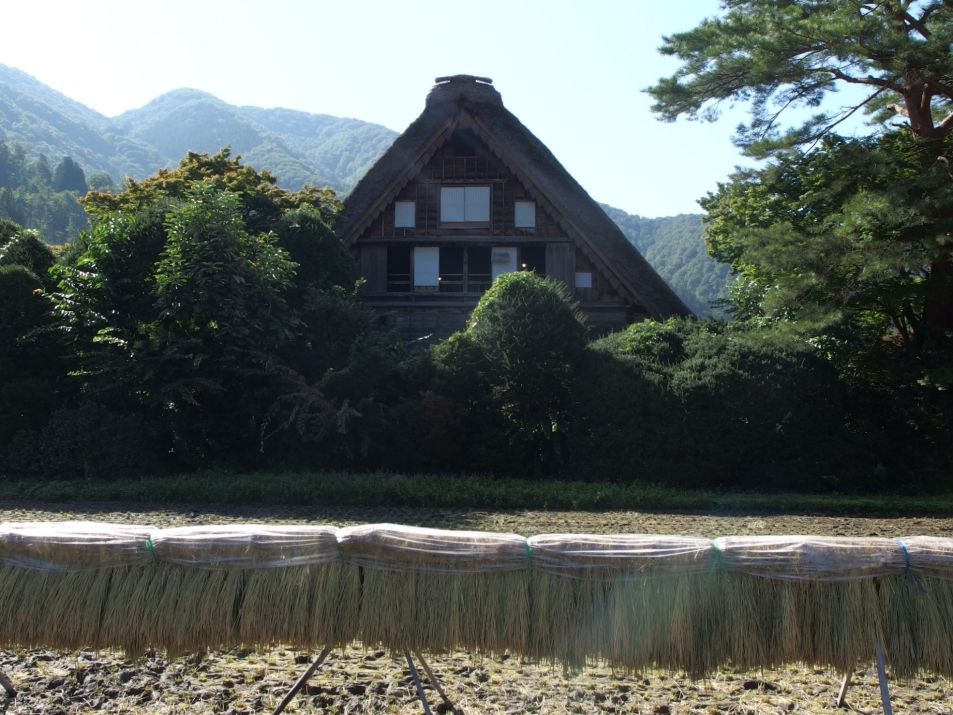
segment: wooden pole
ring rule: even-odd
[[[323,662],[330,652],[331,648],[326,646],[308,668],[299,678],[292,687],[273,712],[273,715],[280,715],[300,689],[305,685],[307,681],[316,670]]]
[[[456,714],[459,713],[447,695],[434,675],[427,662],[422,656],[419,651],[414,651],[414,655],[418,660],[423,668],[430,682],[440,695],[450,711]]]
[[[886,675],[884,661],[883,650],[879,639],[876,644],[876,660],[884,715],[893,715]]]
[[[423,706],[426,715],[432,715],[429,705],[416,669],[411,658],[409,651],[405,649],[404,654],[410,670],[412,678],[416,687],[419,698]]]
[[[837,708],[844,707],[845,705],[846,694],[852,678],[852,671],[850,670],[845,672],[836,703]]]
[[[16,691],[12,683],[6,675],[6,674],[0,671],[0,685],[4,689],[8,696],[12,698],[16,696]]]

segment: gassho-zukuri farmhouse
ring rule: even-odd
[[[588,318],[591,336],[606,333],[642,319],[692,315],[690,311],[598,205],[539,140],[504,105],[491,79],[459,75],[439,78],[427,97],[424,111],[394,142],[347,196],[337,229],[360,267],[367,302],[383,327],[395,328],[406,338],[442,339],[465,327],[470,312],[497,276],[508,271],[531,270],[563,282]]]

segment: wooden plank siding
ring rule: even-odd
[[[576,300],[590,309],[596,334],[624,326],[629,308],[609,279],[573,240],[559,222],[558,209],[536,199],[526,188],[520,178],[477,138],[474,155],[456,156],[453,141],[447,141],[393,197],[384,210],[360,234],[351,249],[366,281],[365,290],[370,305],[387,324],[410,332],[430,331],[441,338],[464,325],[468,307],[451,308],[442,304],[448,302],[473,306],[479,294],[441,292],[428,295],[409,293],[387,293],[387,246],[421,247],[446,245],[483,247],[530,246],[545,251],[545,273],[565,283]],[[488,186],[490,190],[490,220],[485,222],[440,222],[441,188],[451,186]],[[516,228],[515,223],[515,205],[523,200],[536,203],[535,227]],[[415,227],[396,228],[394,204],[399,201],[415,202]],[[575,288],[575,272],[589,272],[592,276],[592,288]]]

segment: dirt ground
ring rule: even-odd
[[[565,675],[561,669],[505,657],[492,659],[464,652],[428,655],[427,659],[460,713],[649,713],[659,715],[834,712],[841,676],[827,668],[796,667],[750,673],[725,668],[700,682],[667,673],[625,674],[595,665],[576,675]],[[132,663],[116,653],[31,651],[0,653],[0,669],[10,677],[18,691],[16,698],[0,699],[0,713],[59,715],[69,713],[270,713],[315,655],[284,648],[255,652],[232,650],[167,660],[158,652]],[[205,506],[162,507],[128,504],[0,504],[0,521],[88,520],[152,525],[159,527],[246,522],[351,524],[384,522],[435,527],[511,532],[528,536],[543,533],[654,533],[712,537],[735,534],[801,534],[898,537],[914,535],[953,536],[953,519],[917,518],[875,519],[796,515],[772,516],[565,512],[507,512],[448,510],[340,508],[217,508]],[[290,713],[422,713],[406,663],[390,654],[355,646],[333,653],[286,710]],[[953,684],[943,678],[924,677],[908,682],[889,681],[894,712],[953,715]],[[861,713],[882,712],[875,669],[858,666],[846,701],[849,708]],[[424,678],[425,687],[433,712],[449,712]]]

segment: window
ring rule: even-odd
[[[489,222],[490,218],[489,206],[490,200],[490,187],[486,186],[465,187],[441,187],[441,221],[450,223],[455,222]]]
[[[520,270],[535,272],[539,275],[546,276],[545,265],[545,257],[546,251],[544,246],[523,246],[520,251]]]
[[[465,286],[464,282],[465,270],[465,247],[455,245],[440,247],[439,268],[439,292],[463,292]]]
[[[440,249],[436,247],[415,247],[414,252],[414,290],[420,292],[434,292],[438,290],[439,284],[439,257]]]
[[[402,246],[387,246],[386,265],[386,292],[407,292],[411,290],[411,248]]]
[[[514,247],[494,247],[491,254],[492,270],[492,279],[495,280],[500,274],[517,271],[517,249]]]
[[[514,226],[517,228],[535,228],[536,224],[536,206],[535,202],[525,201],[516,201],[514,212]]]
[[[575,272],[575,288],[592,288],[592,272]]]
[[[468,247],[467,252],[467,291],[473,293],[482,293],[489,289],[492,279],[491,249],[487,247]]]
[[[395,211],[395,217],[394,224],[395,228],[411,228],[415,227],[415,202],[411,201],[399,201],[394,203]]]

